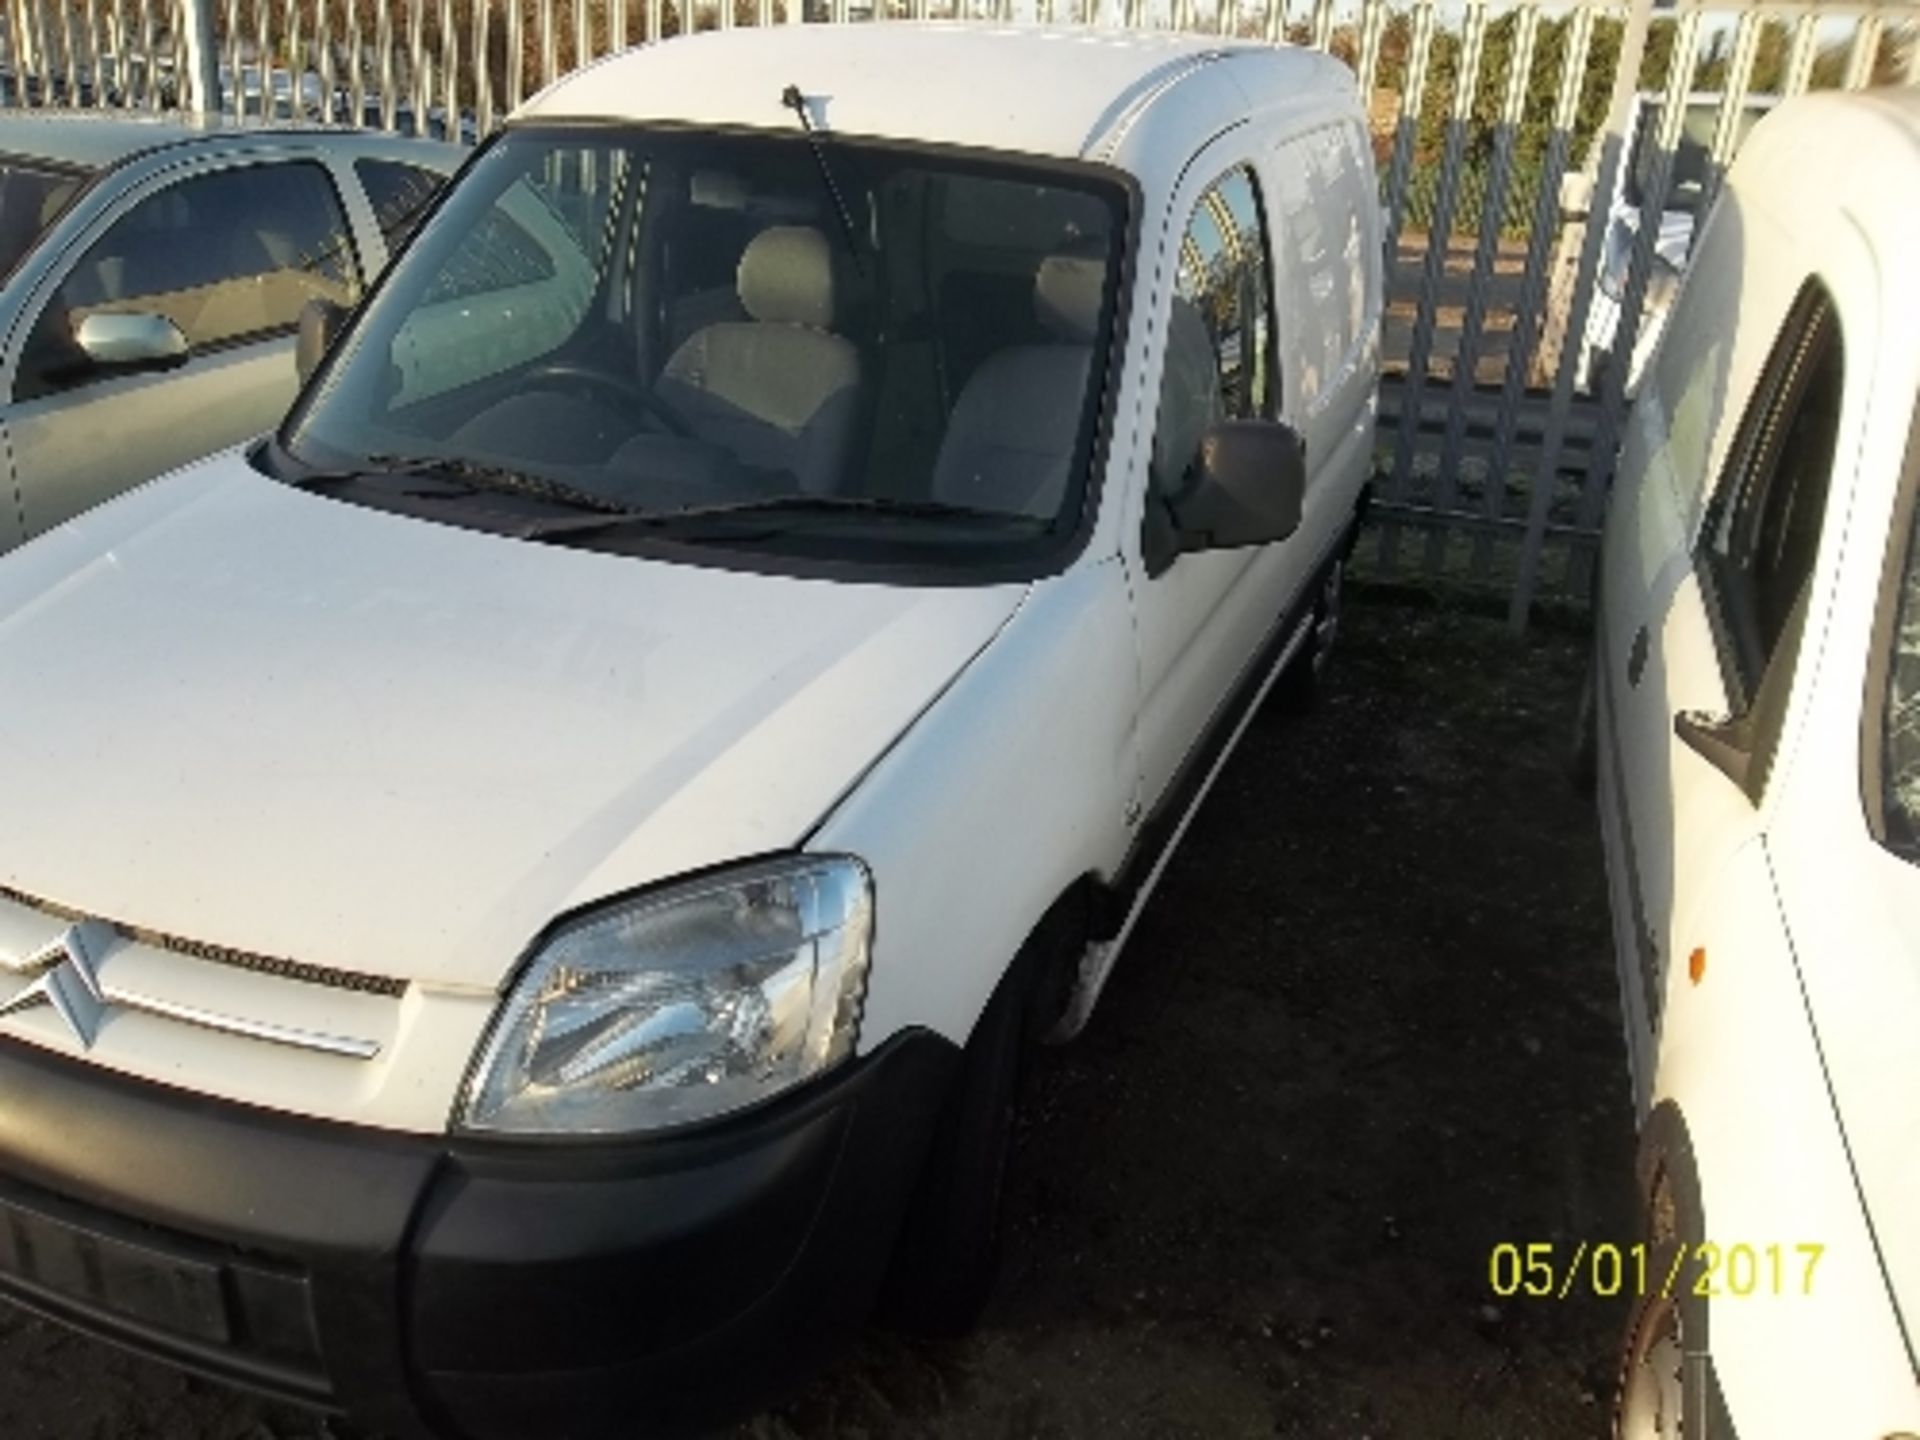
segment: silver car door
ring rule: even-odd
[[[8,426],[23,532],[28,538],[145,479],[269,429],[281,418],[296,389],[291,342],[302,306],[315,297],[350,305],[359,293],[362,275],[339,195],[327,168],[313,158],[233,158],[155,178],[106,215],[42,289],[23,319]],[[183,362],[120,367],[92,363],[75,340],[84,317],[131,313],[162,315],[179,327],[190,348]]]

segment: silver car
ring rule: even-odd
[[[466,153],[461,147],[379,134],[315,128],[236,127],[182,117],[31,111],[0,115],[0,438],[11,475],[0,481],[0,551],[12,547],[137,482],[273,427],[295,393],[294,337],[308,301],[352,305],[385,264],[393,248]]]

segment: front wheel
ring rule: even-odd
[[[970,1331],[988,1302],[996,1275],[1006,1175],[1012,1149],[1014,1121],[1027,1029],[1028,968],[1016,961],[977,1022],[935,1133],[926,1167],[899,1236],[879,1308],[883,1322],[911,1334],[947,1338]]]
[[[1693,1433],[1687,1430],[1689,1367],[1686,1362],[1684,1325],[1680,1301],[1655,1293],[1639,1300],[1630,1321],[1622,1356],[1619,1393],[1614,1428],[1615,1440],[1679,1440]],[[1672,1259],[1655,1251],[1648,1262],[1651,1271],[1655,1261]]]
[[[1645,1200],[1646,1284],[1629,1317],[1622,1346],[1612,1430],[1614,1440],[1724,1440],[1726,1430],[1722,1408],[1713,1403],[1708,1358],[1709,1305],[1688,1256],[1696,1251],[1704,1229],[1699,1208],[1697,1179],[1684,1131],[1671,1112],[1659,1108],[1648,1123],[1641,1164]]]

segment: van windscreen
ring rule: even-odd
[[[434,492],[433,518],[499,528],[504,514],[524,537],[617,549],[653,539],[826,557],[964,566],[1074,533],[1081,512],[1105,374],[1129,192],[1113,172],[821,136],[817,158],[801,133],[557,127],[510,131],[474,163],[403,256],[290,418],[280,440],[289,480],[311,470],[346,478],[330,492],[358,503],[414,509],[433,466],[462,473]]]

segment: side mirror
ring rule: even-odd
[[[107,314],[95,313],[82,318],[74,332],[75,344],[93,366],[102,369],[167,369],[185,362],[191,353],[187,339],[177,325],[166,316],[147,312]]]
[[[1217,423],[1205,432],[1185,490],[1167,500],[1179,552],[1249,547],[1281,541],[1293,534],[1300,524],[1306,479],[1304,441],[1283,423],[1260,420],[1236,420]]]
[[[1732,717],[1695,711],[1680,711],[1675,715],[1673,728],[1676,736],[1743,790],[1748,789],[1751,739],[1748,728]]]
[[[300,383],[304,385],[316,369],[343,328],[347,313],[344,307],[323,299],[310,299],[303,307],[299,317],[295,354],[296,369]]]

